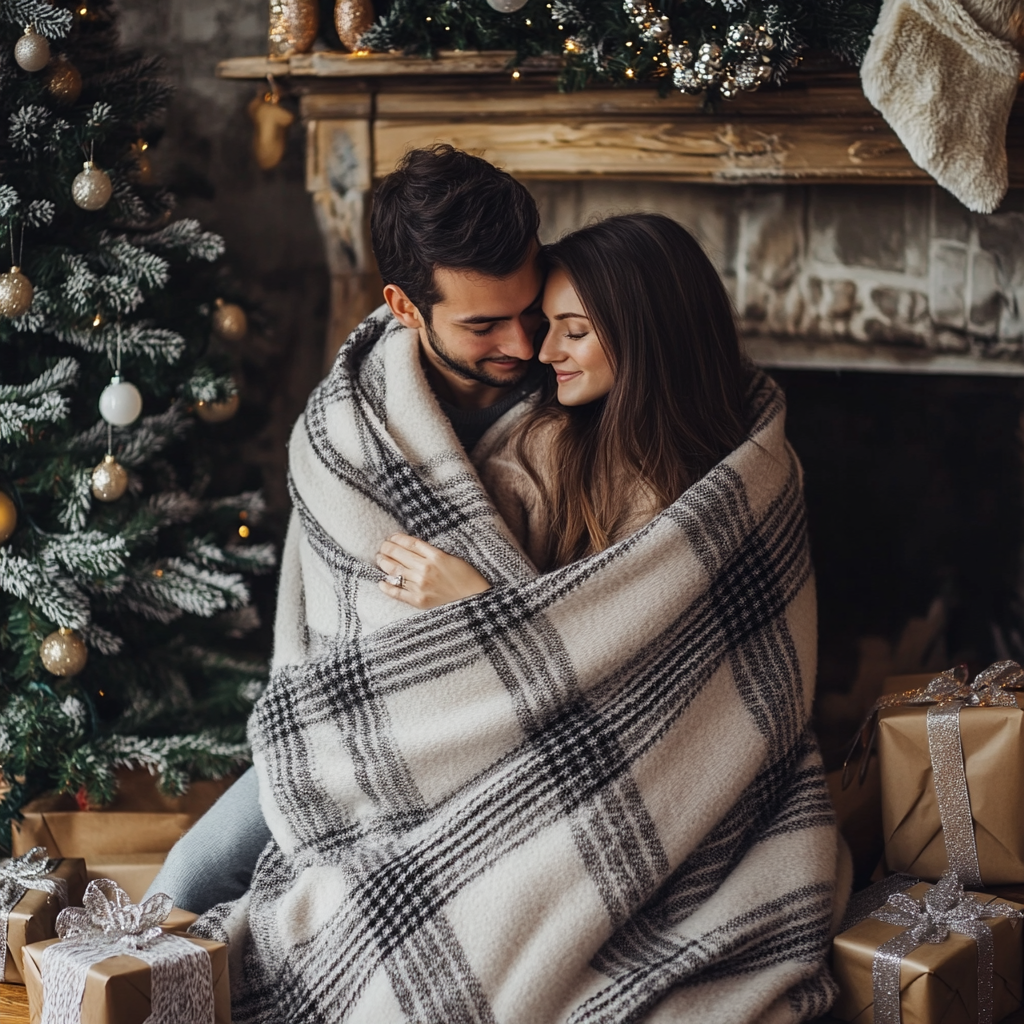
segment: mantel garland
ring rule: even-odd
[[[861,62],[879,14],[882,0],[781,0],[777,3],[744,2],[740,0],[529,0],[515,12],[501,13],[483,0],[394,0],[359,42],[361,49],[431,56],[439,49],[474,50],[512,49],[517,53],[509,71],[530,57],[562,53],[564,58],[559,87],[570,92],[594,83],[659,85],[664,93],[673,87],[690,94],[706,93],[709,100],[733,97],[742,91],[752,91],[767,81],[781,82],[804,49],[824,50],[856,66]]]

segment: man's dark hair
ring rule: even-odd
[[[510,276],[524,264],[539,227],[539,215],[534,199],[521,183],[486,161],[443,143],[429,148],[409,151],[394,172],[381,181],[374,195],[370,221],[372,245],[384,283],[398,285],[429,322],[431,307],[443,298],[434,281],[435,268],[464,269],[499,278]]]

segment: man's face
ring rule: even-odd
[[[516,384],[524,377],[535,354],[535,340],[543,321],[540,301],[543,282],[537,259],[538,248],[535,244],[522,267],[508,278],[493,278],[472,271],[441,268],[435,272],[435,284],[443,297],[433,308],[424,329],[429,348],[425,354],[439,371],[492,387],[508,387]]]

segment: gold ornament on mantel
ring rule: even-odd
[[[319,26],[319,0],[270,0],[270,15],[268,31],[269,56],[273,59],[284,60],[296,54],[306,53],[311,49],[316,38]]]
[[[215,334],[223,340],[234,342],[242,340],[246,336],[248,329],[247,317],[243,308],[236,304],[227,302],[222,298],[217,298],[212,316],[212,327]]]
[[[254,156],[259,167],[264,170],[269,170],[277,166],[283,158],[286,149],[287,131],[295,119],[295,114],[280,105],[276,84],[272,83],[271,91],[259,93],[248,105],[248,113],[255,127],[252,146]]]
[[[117,462],[113,455],[108,453],[102,462],[93,469],[91,479],[91,490],[94,497],[102,502],[114,502],[121,498],[128,487],[128,473],[121,464]]]
[[[359,49],[359,41],[362,36],[373,24],[375,16],[372,0],[336,0],[334,15],[335,26],[340,39],[351,52]]]
[[[0,544],[5,543],[13,534],[17,526],[17,508],[13,500],[7,493],[0,491]]]
[[[15,265],[11,267],[10,271],[0,275],[0,316],[11,318],[18,317],[27,311],[32,303],[34,292],[33,286],[29,279],[21,272],[21,268]]]
[[[74,630],[61,627],[43,640],[39,652],[44,668],[54,676],[67,677],[77,675],[85,666],[88,655],[87,647],[79,634]]]
[[[63,105],[71,105],[79,98],[83,85],[81,74],[68,59],[62,56],[58,56],[51,61],[44,77],[44,83],[47,90],[53,98]]]

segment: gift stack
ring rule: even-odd
[[[885,868],[893,873],[854,898],[833,948],[833,971],[841,989],[832,1014],[840,1020],[884,1024],[994,1024],[1021,1008],[1024,955],[1024,907],[999,897],[1014,892],[1001,887],[1024,885],[1024,715],[1016,695],[1024,689],[1024,671],[1015,662],[999,662],[971,680],[964,665],[942,673],[918,688],[881,697],[858,736],[853,753],[863,753],[862,776],[877,745]]]
[[[27,804],[23,810],[23,820],[12,829],[12,850],[16,856],[36,846],[44,846],[52,857],[84,858],[88,880],[103,878],[114,880],[135,901],[141,900],[173,845],[205,812],[234,779],[193,781],[184,796],[170,797],[160,793],[155,778],[143,770],[124,770],[118,773],[118,789],[116,799],[107,809],[82,809],[72,796],[45,797]]]

